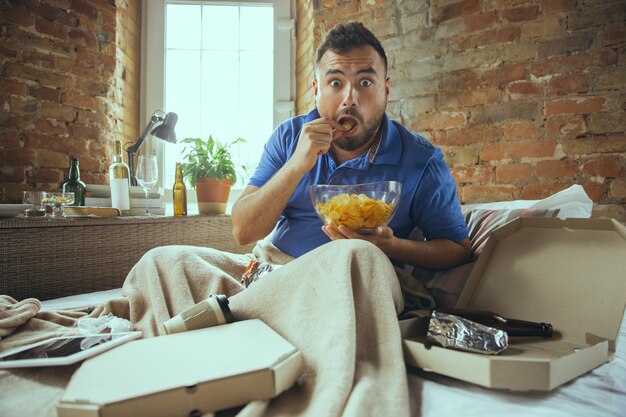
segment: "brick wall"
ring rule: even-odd
[[[459,199],[464,203],[519,199],[540,199],[576,183],[582,184],[596,204],[594,215],[607,215],[626,221],[626,9],[626,0],[439,0],[423,1],[381,0],[298,0],[298,23],[309,20],[300,16],[312,9],[313,35],[299,40],[300,46],[313,39],[315,48],[324,33],[338,23],[353,20],[363,21],[382,41],[390,61],[391,95],[387,113],[415,131],[421,133],[443,149],[459,187]],[[304,91],[311,81],[302,78],[312,76],[313,54],[298,54],[298,91]],[[298,110],[301,114],[315,105],[311,94],[298,101]]]
[[[20,202],[22,190],[59,190],[59,184],[67,175],[69,155],[79,157],[82,177],[88,183],[107,184],[108,180],[107,172],[113,139],[120,139],[124,142],[134,141],[138,134],[140,25],[141,19],[140,0],[70,0],[48,1],[29,0],[25,1],[1,1],[0,9],[0,202]]]

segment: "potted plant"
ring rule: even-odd
[[[183,176],[188,179],[191,186],[196,189],[199,210],[200,214],[224,214],[231,187],[237,180],[236,166],[233,161],[229,148],[236,143],[245,142],[244,138],[239,138],[229,143],[223,144],[214,139],[210,135],[208,140],[197,138],[186,138],[181,142],[191,145],[188,152],[186,146],[182,152],[187,161],[182,164]]]

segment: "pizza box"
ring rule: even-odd
[[[251,401],[271,399],[291,387],[302,372],[302,355],[296,348],[260,320],[248,320],[202,329],[129,342],[84,362],[72,377],[64,394],[57,406],[58,417],[96,416],[101,417],[132,416],[169,417],[198,415],[243,405]]]
[[[424,335],[428,319],[408,319],[400,322],[405,362],[409,365],[487,387],[520,391],[549,391],[589,371],[610,360],[614,354],[626,303],[626,227],[613,219],[518,218],[493,231],[469,278],[454,308],[491,311],[505,317],[537,322],[550,322],[555,330],[552,338],[509,338],[509,347],[499,355],[488,355],[444,348],[427,343]]]

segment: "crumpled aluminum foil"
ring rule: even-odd
[[[444,347],[458,349],[477,353],[490,354],[497,354],[508,348],[508,336],[506,332],[471,321],[461,317],[450,314],[439,313],[435,309],[431,315],[427,336],[428,340],[439,344]]]

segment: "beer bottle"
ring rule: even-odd
[[[553,329],[551,324],[542,322],[533,322],[507,318],[501,316],[489,311],[482,311],[455,309],[436,309],[437,312],[461,317],[476,323],[495,328],[506,332],[509,337],[516,337],[539,336],[547,338],[551,337],[553,333]]]
[[[173,186],[173,196],[174,216],[178,216],[187,215],[187,204],[186,187],[183,180],[182,169],[181,163],[177,161],[176,165],[175,178],[175,182]]]

